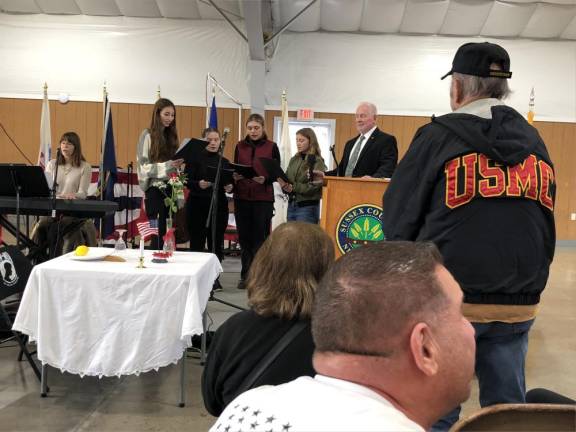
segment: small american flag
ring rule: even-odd
[[[157,236],[158,232],[157,221],[153,220],[153,221],[148,220],[136,223],[139,232],[144,241],[148,240],[153,235]]]
[[[140,214],[137,220],[135,221],[137,229],[144,241],[147,241],[152,235],[158,236],[158,220],[149,220],[146,213],[145,208],[145,200],[142,198],[140,210]]]

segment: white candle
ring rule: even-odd
[[[144,253],[144,239],[142,238],[140,238],[140,245],[139,243],[140,251],[140,256],[143,257]]]

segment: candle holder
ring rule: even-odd
[[[137,268],[143,269],[141,268],[147,268],[144,265],[144,256],[141,255],[139,258]]]

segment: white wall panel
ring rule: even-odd
[[[576,9],[572,6],[562,5],[539,4],[536,9],[521,35],[523,37],[546,38],[554,38],[560,36],[566,27],[570,22],[576,13]]]
[[[157,4],[155,0],[116,0],[118,7],[123,15],[135,17],[147,17],[154,18],[161,17],[160,11]]]
[[[228,18],[234,21],[242,17],[242,9],[239,4],[239,0],[214,0],[216,5],[227,14]],[[222,20],[224,19],[220,13],[206,0],[186,0],[191,2],[195,1],[199,10],[202,19],[218,20]],[[250,2],[254,0],[246,0]]]
[[[36,0],[36,2],[43,12],[47,14],[78,14],[81,12],[75,0]]]
[[[365,0],[361,25],[360,31],[371,32],[394,33],[398,32],[404,15],[405,7],[405,0],[389,0],[385,1],[379,0]]]
[[[293,22],[289,25],[288,29],[292,31],[305,32],[316,31],[320,29],[320,19],[321,1],[317,1]],[[311,0],[295,0],[288,2],[281,0],[279,0],[280,19],[280,23],[286,23],[309,4]]]
[[[199,19],[201,18],[199,10],[196,2],[188,0],[156,0],[161,14],[164,17],[170,18],[193,19]]]
[[[407,33],[429,33],[434,34],[438,33],[442,25],[449,4],[449,0],[407,0],[403,21],[401,25],[400,32]]]
[[[568,26],[567,26],[562,35],[563,38],[570,39],[576,39],[576,16],[575,19],[574,17]]]
[[[470,35],[468,36],[478,35],[483,27],[489,13],[494,3],[490,0],[485,0],[481,1],[475,0],[452,0],[449,5],[443,24],[440,30],[440,34],[453,35]]]
[[[205,77],[209,71],[239,100],[249,103],[247,84],[248,74],[247,70],[248,52],[246,44],[225,21],[192,21],[114,17],[62,16],[17,16],[0,14],[0,97],[41,97],[43,82],[48,82],[50,95],[69,93],[72,100],[101,100],[103,82],[107,82],[111,100],[118,102],[152,103],[155,99],[157,86],[161,86],[162,94],[178,103],[188,105],[203,105],[205,101]]]
[[[358,101],[369,100],[377,104],[379,112],[386,114],[421,115],[443,114],[450,111],[448,92],[450,79],[440,80],[441,76],[449,70],[455,52],[461,44],[472,41],[484,41],[486,38],[427,37],[388,35],[312,34],[286,33],[283,38],[267,78],[267,99],[269,105],[279,107],[281,90],[286,88],[290,108],[309,107],[318,111],[353,112]],[[554,42],[519,40],[492,41],[503,45],[510,52],[513,77],[510,82],[513,93],[508,103],[522,113],[527,113],[530,90],[534,85],[536,93],[536,117],[541,120],[576,121],[576,42]]]
[[[483,35],[495,37],[516,37],[523,31],[534,11],[536,7],[535,3],[522,4],[524,3],[513,4],[497,1],[492,8],[482,31]]]
[[[0,9],[6,12],[27,13],[40,13],[42,12],[34,0],[0,0]]]
[[[249,103],[248,49],[245,42],[223,21],[144,19],[120,17],[54,16],[37,15],[25,16],[0,14],[0,97],[41,98],[43,82],[48,82],[51,98],[63,92],[70,94],[72,100],[101,100],[102,85],[106,80],[112,101],[150,103],[155,100],[157,86],[161,85],[162,95],[184,105],[204,105],[205,74],[211,72],[226,89],[243,102]],[[265,78],[266,102],[269,107],[279,107],[282,89],[287,89],[290,108],[306,107],[329,112],[353,112],[358,101],[373,100],[381,112],[387,114],[423,115],[442,114],[449,111],[448,89],[450,79],[440,81],[440,77],[450,69],[454,52],[464,42],[486,40],[482,38],[285,32]],[[514,92],[509,103],[524,114],[527,110],[530,88],[536,88],[536,115],[539,120],[576,121],[576,41],[492,40],[504,46],[510,52],[513,77],[510,83]],[[219,106],[232,106],[221,96]]]
[[[328,31],[338,31],[355,32],[359,30],[362,16],[363,0],[321,0],[321,28]]]
[[[76,1],[82,13],[87,15],[108,16],[117,16],[121,14],[116,4],[115,0],[76,0]]]

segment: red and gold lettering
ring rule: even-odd
[[[476,191],[476,176],[475,169],[477,158],[477,154],[471,154],[461,157],[464,167],[464,190],[459,195],[458,190],[458,174],[461,163],[460,158],[456,158],[450,161],[445,164],[446,183],[446,205],[452,209],[470,202],[473,198]]]
[[[507,196],[521,196],[523,191],[523,196],[530,199],[537,200],[538,196],[537,191],[538,187],[537,182],[538,181],[536,168],[537,162],[535,155],[530,155],[522,162],[514,166],[508,167],[508,179]]]
[[[540,183],[541,183],[539,200],[542,205],[546,207],[552,211],[554,210],[554,201],[552,195],[551,189],[551,185],[555,182],[554,172],[551,166],[541,159],[538,163],[540,168]]]
[[[484,197],[495,197],[503,194],[506,186],[505,175],[504,171],[499,166],[490,166],[490,164],[494,162],[482,154],[478,154],[479,175],[485,179],[479,181],[478,191]],[[493,179],[493,185],[490,185],[490,179]]]

